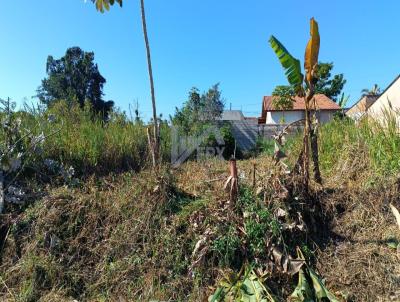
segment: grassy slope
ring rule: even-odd
[[[124,298],[129,301],[145,301],[150,299],[186,301],[202,301],[211,293],[210,289],[221,276],[220,271],[237,270],[243,257],[242,246],[259,258],[261,253],[257,248],[267,234],[286,242],[290,250],[304,240],[294,241],[290,234],[274,233],[274,220],[269,218],[252,225],[252,219],[240,220],[238,215],[230,212],[226,205],[227,195],[222,191],[223,181],[227,176],[226,163],[211,161],[207,163],[189,163],[172,173],[164,170],[157,176],[147,171],[112,175],[90,179],[80,189],[54,188],[44,197],[20,214],[3,215],[2,221],[9,221],[11,226],[2,254],[0,292],[4,299],[23,301],[68,301],[74,299],[96,301]],[[321,161],[325,181],[324,188],[316,188],[314,196],[326,213],[328,232],[323,236],[314,236],[319,230],[310,231],[317,244],[305,241],[303,248],[315,253],[315,263],[328,285],[338,297],[352,301],[386,301],[399,299],[400,273],[398,253],[386,245],[388,239],[400,236],[388,207],[390,201],[399,208],[397,176],[400,155],[397,151],[398,135],[391,130],[375,128],[375,135],[371,135],[371,128],[378,125],[364,124],[357,127],[350,123],[335,122],[321,129]],[[276,207],[295,207],[305,201],[295,199],[276,204],[274,200],[282,200],[272,189],[266,200],[268,204],[267,211],[253,205],[265,202],[244,190],[240,202],[242,213],[248,212],[258,219],[263,215],[273,214]],[[192,250],[209,228],[216,231],[204,261],[191,272]],[[293,290],[296,279],[281,277],[266,281],[276,296],[282,301]],[[256,158],[259,181],[267,183],[270,189],[278,184],[269,174],[272,160],[268,157]],[[243,172],[242,187],[251,184],[252,160],[239,162],[239,169]],[[236,227],[243,222],[247,233],[243,235]],[[297,152],[296,143],[291,143],[291,159]]]

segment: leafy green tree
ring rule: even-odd
[[[203,124],[207,124],[211,122],[214,122],[220,118],[223,111],[225,102],[222,96],[219,88],[219,84],[214,84],[208,91],[201,94],[197,88],[193,87],[189,92],[188,100],[186,101],[181,109],[176,108],[175,114],[171,119],[172,123],[186,133],[194,133],[200,129]]]
[[[209,127],[218,124],[220,132],[224,140],[224,145],[223,156],[227,159],[234,155],[238,158],[242,157],[241,151],[236,147],[235,140],[232,132],[231,125],[227,122],[221,122],[220,118],[224,109],[225,101],[222,96],[218,83],[209,88],[206,92],[200,93],[199,89],[193,87],[189,92],[187,101],[183,104],[182,108],[176,108],[174,116],[170,116],[171,123],[176,127],[181,134],[186,135],[195,136],[203,134]],[[217,147],[219,146],[215,136],[212,133],[204,143],[204,146],[212,147]]]
[[[154,168],[159,164],[160,154],[160,129],[158,120],[157,116],[156,105],[152,67],[151,59],[150,46],[147,31],[147,26],[145,10],[144,0],[140,0],[142,27],[144,36],[146,51],[148,67],[148,71],[150,84],[150,90],[152,102],[153,116],[153,134],[152,138],[149,130],[148,133],[148,137],[149,145],[152,157],[153,166]],[[110,7],[116,3],[122,7],[123,1],[121,0],[90,0],[95,4],[98,11],[103,12],[110,9]]]
[[[53,56],[48,56],[46,68],[47,76],[42,82],[41,86],[37,90],[37,95],[41,102],[49,106],[59,100],[64,100],[71,105],[76,100],[83,109],[86,100],[90,102],[95,112],[107,114],[112,108],[115,102],[111,101],[105,101],[102,99],[103,93],[103,87],[106,82],[105,78],[101,75],[94,61],[94,53],[84,51],[78,47],[68,48],[65,55],[59,59],[54,59]]]
[[[314,89],[316,94],[323,94],[330,98],[336,102],[338,99],[338,97],[341,93],[346,81],[343,74],[337,74],[332,76],[331,72],[334,66],[333,62],[327,63],[319,62],[318,67],[316,71],[316,80],[314,85]]]
[[[293,98],[295,94],[293,87],[285,85],[278,85],[280,86],[276,86],[272,94],[274,96],[272,104],[275,109],[285,110],[288,109],[292,109],[294,100]]]

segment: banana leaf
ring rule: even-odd
[[[299,274],[298,284],[294,291],[289,298],[290,301],[295,302],[314,302],[314,296],[313,291],[306,277],[306,275],[304,269],[300,269]]]
[[[282,66],[285,70],[285,73],[289,83],[296,89],[296,91],[300,90],[303,80],[303,75],[301,71],[300,61],[292,56],[284,46],[280,42],[280,41],[273,36],[270,36],[269,42],[271,46],[278,58]]]
[[[246,273],[241,280],[234,280],[230,278],[221,281],[220,286],[213,295],[208,298],[208,302],[276,302],[272,296],[264,285],[263,282],[264,282],[263,278],[257,276],[255,272],[251,270]]]
[[[318,27],[318,23],[313,19],[315,18],[311,18],[310,23],[310,34],[311,36],[309,40],[306,48],[305,55],[304,67],[306,71],[306,78],[309,84],[310,83],[311,83],[313,76],[315,72],[315,68],[318,62],[318,58],[320,45],[320,37]]]
[[[321,279],[320,279],[312,269],[308,268],[309,274],[312,280],[315,293],[316,296],[318,301],[340,302],[339,301],[333,294],[332,295],[329,291],[325,286]]]
[[[92,2],[95,2],[96,8],[99,11],[103,13],[105,8],[108,11],[110,8],[110,4],[111,6],[114,5],[116,3],[118,3],[121,7],[122,5],[122,0],[92,0]]]
[[[289,298],[293,302],[339,302],[339,300],[327,289],[322,281],[312,269],[308,267],[308,268],[299,270],[299,279],[298,284],[294,291]]]

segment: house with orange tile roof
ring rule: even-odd
[[[304,109],[305,111],[305,101],[303,97],[294,97],[293,108],[283,110],[275,107],[273,102],[276,96],[264,96],[263,98],[261,116],[258,120],[259,124],[273,125],[280,124],[289,124],[298,121],[304,120],[305,116]],[[314,97],[315,102],[312,102],[312,108],[315,110],[317,118],[321,124],[329,121],[333,118],[335,113],[341,110],[340,106],[323,94],[316,94]]]

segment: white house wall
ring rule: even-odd
[[[301,120],[305,118],[304,111],[270,111],[268,112],[267,113],[266,124],[288,124]],[[323,110],[325,111],[321,111],[317,112],[317,117],[320,123],[324,123],[328,122],[333,118],[336,111],[332,110]]]
[[[267,115],[266,124],[287,124],[300,120],[304,118],[304,112],[302,111],[273,111],[271,112],[267,112]]]
[[[394,110],[400,110],[400,78],[398,78],[378,99],[374,102],[368,110],[368,114],[372,117],[376,117],[377,118],[382,117],[384,109],[390,109],[389,102]]]
[[[317,112],[317,117],[320,123],[326,123],[333,119],[334,115],[336,111],[332,111],[326,110],[323,111]]]

